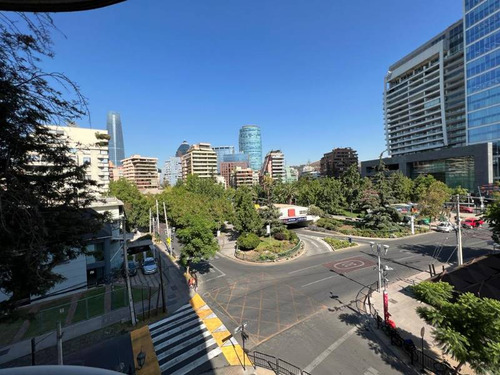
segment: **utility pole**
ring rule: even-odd
[[[36,364],[36,342],[34,336],[31,340],[31,356],[32,366],[35,366]]]
[[[460,208],[460,197],[457,193],[456,197],[457,201],[457,248],[458,266],[461,266],[463,263],[462,242],[461,231]]]
[[[63,359],[62,342],[62,338],[63,334],[62,333],[61,323],[62,322],[58,321],[57,326],[57,333],[56,331],[57,338],[56,336],[57,342],[57,351],[58,365],[63,365]]]
[[[137,322],[136,319],[133,301],[131,287],[129,271],[128,266],[127,241],[126,236],[126,220],[127,219],[123,218],[123,249],[124,263],[126,283],[129,302],[130,313],[131,317],[132,326],[135,326]]]
[[[152,216],[151,207],[149,210],[149,232],[151,235],[152,231]]]
[[[372,252],[374,252],[374,248],[376,247],[378,262],[377,261],[378,267],[378,281],[377,292],[381,292],[380,291],[382,284],[382,275],[383,271],[381,265],[381,257],[382,249],[384,249],[384,255],[386,255],[388,251],[389,247],[388,245],[382,245],[378,243],[370,242],[370,244]]]
[[[168,250],[170,254],[171,252],[170,246],[171,242],[171,235],[170,230],[168,225],[168,221],[167,217],[166,208],[165,202],[163,202],[163,207],[165,219],[166,228],[166,232],[165,234],[167,238],[166,237],[167,249]]]
[[[156,233],[157,231],[158,235],[160,235],[159,230],[160,232],[159,223],[160,223],[159,218],[158,199],[157,201],[156,199],[156,217],[157,215],[156,224]]]

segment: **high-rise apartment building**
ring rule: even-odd
[[[125,157],[124,143],[123,136],[122,125],[121,121],[120,114],[116,112],[109,111],[107,115],[107,125],[108,135],[110,136],[109,147],[109,157],[115,166],[122,166],[121,162]]]
[[[391,156],[403,155],[421,151],[453,146],[465,145],[465,104],[464,100],[465,90],[463,75],[464,68],[463,55],[463,28],[462,21],[458,21],[420,47],[391,66],[385,78],[384,97],[384,109],[386,140],[387,148]]]
[[[182,176],[185,181],[188,175],[195,174],[202,178],[215,178],[217,171],[217,155],[209,143],[200,143],[191,146],[186,154],[182,158]]]
[[[335,148],[330,152],[324,154],[320,161],[320,172],[322,176],[335,177],[339,177],[348,170],[351,165],[358,165],[358,158],[357,151],[353,150],[353,149],[349,147],[347,148]]]
[[[262,163],[262,148],[261,131],[259,126],[253,125],[245,125],[240,129],[239,134],[239,152],[247,154],[249,157],[249,164],[251,169],[258,171],[261,169]]]
[[[149,157],[145,157],[138,155],[133,155],[130,157],[122,160],[123,170],[123,177],[136,185],[138,189],[142,191],[155,190],[159,188],[158,174],[157,163],[159,158]]]
[[[495,133],[491,121],[496,121],[494,115],[490,116],[496,109],[495,94],[489,90],[497,79],[491,77],[494,59],[487,51],[494,52],[495,42],[487,36],[495,29],[493,9],[499,6],[500,0],[466,0],[465,21],[460,20],[391,66],[384,80],[384,111],[386,147],[391,157],[382,159],[390,171],[399,171],[411,178],[429,174],[451,187],[462,186],[474,192],[478,186],[493,183],[493,147],[489,140],[495,140]],[[361,162],[361,175],[366,176],[373,175],[380,159]]]
[[[217,156],[217,173],[221,173],[220,165],[225,155],[231,155],[235,153],[235,150],[234,146],[214,146],[213,149],[216,152]]]
[[[500,180],[500,165],[499,161],[500,155],[500,0],[464,0],[465,59],[465,70],[467,98],[466,102],[467,110],[467,141],[470,145],[479,143],[492,142],[492,159],[494,180]]]
[[[248,167],[248,162],[246,161],[236,161],[234,162],[222,162],[220,165],[220,173],[221,175],[224,179],[227,187],[231,185],[231,176],[235,170],[236,168],[247,169]]]
[[[271,151],[266,154],[261,170],[261,175],[262,177],[266,176],[270,176],[273,180],[285,181],[286,175],[284,154],[279,150]]]
[[[171,157],[165,161],[162,176],[163,174],[162,180],[163,185],[175,186],[178,181],[182,179],[182,166],[181,157],[175,157]]]
[[[87,128],[81,128],[77,126],[64,126],[48,125],[48,128],[53,132],[62,136],[67,142],[72,154],[71,156],[76,162],[79,165],[87,164],[87,172],[85,178],[96,181],[97,185],[96,194],[100,195],[108,192],[109,182],[108,157],[108,141],[109,137],[106,130],[99,130]],[[43,159],[36,162],[43,163]]]
[[[242,186],[248,186],[257,185],[259,182],[259,173],[251,168],[243,168],[238,166],[232,171],[230,181],[231,181],[230,185],[235,188]]]

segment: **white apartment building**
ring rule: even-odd
[[[62,136],[68,143],[72,157],[79,165],[87,164],[87,168],[86,179],[93,180],[97,182],[97,195],[101,195],[107,193],[109,185],[108,152],[108,135],[107,130],[101,130],[86,128],[81,128],[77,126],[68,126],[48,125],[48,128],[53,132]],[[43,159],[39,162],[43,163]]]
[[[275,150],[277,151],[272,151],[268,152],[264,160],[261,171],[261,176],[270,176],[274,180],[279,180],[284,182],[286,177],[285,162],[284,154],[279,150]]]
[[[137,186],[138,189],[142,191],[147,190],[157,190],[159,186],[158,170],[157,166],[158,158],[150,157],[146,157],[136,154],[122,160],[123,173],[123,177]]]
[[[186,180],[188,175],[195,174],[202,178],[214,178],[217,174],[217,155],[209,143],[199,143],[191,146],[185,155],[182,156],[182,176],[183,180]]]

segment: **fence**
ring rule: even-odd
[[[391,338],[391,344],[400,347],[410,358],[410,363],[415,366],[428,370],[435,374],[441,375],[456,374],[454,369],[448,364],[436,358],[434,358],[426,354],[423,350],[416,347],[412,340],[406,340],[402,337],[397,328],[393,328],[385,323],[375,310],[374,316],[377,322],[377,328],[382,329],[385,334]]]
[[[41,310],[29,317],[29,326],[23,337],[26,338],[40,335],[49,331],[54,330],[59,320],[63,327],[99,316],[116,313],[115,311],[128,307],[128,295],[126,287],[121,284],[114,284],[107,292],[104,286],[89,290],[83,293],[75,294],[45,303],[41,306]],[[157,288],[132,287],[133,302],[142,308],[137,309],[143,311],[154,310],[157,303],[156,292]]]
[[[309,375],[311,374],[288,362],[278,358],[259,352],[252,352],[248,354],[254,365],[260,367],[272,370],[278,375]]]
[[[252,252],[248,253],[246,251],[236,250],[234,254],[236,258],[247,261],[256,262],[271,262],[285,258],[295,257],[300,250],[303,243],[300,240],[294,247],[290,249],[277,254],[273,253],[269,254],[265,253],[260,254],[256,252]]]

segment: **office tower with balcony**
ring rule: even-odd
[[[109,157],[114,166],[122,166],[121,160],[125,158],[124,142],[123,137],[122,125],[120,115],[118,112],[109,111],[107,115],[107,125],[108,135],[110,136],[109,147]]]
[[[201,178],[215,178],[217,174],[217,155],[209,143],[199,143],[191,146],[186,154],[182,158],[182,179],[185,181],[189,175],[193,174],[197,175]]]
[[[358,165],[358,158],[357,151],[349,147],[345,148],[335,148],[330,152],[324,154],[320,161],[320,170],[321,176],[330,177],[340,177],[348,170],[351,165]]]
[[[253,125],[245,125],[240,129],[239,134],[239,152],[247,154],[249,157],[249,165],[253,170],[260,171],[262,164],[262,149],[261,130],[259,126]]]
[[[277,180],[283,182],[285,182],[286,175],[284,154],[279,150],[275,150],[277,151],[272,151],[268,152],[264,160],[261,171],[261,175],[262,177],[266,176],[270,176],[273,180]]]
[[[139,155],[133,155],[130,157],[122,160],[123,164],[123,177],[137,186],[138,189],[142,191],[148,191],[153,192],[159,188],[158,170],[157,166],[158,158],[150,157],[146,157]]]

